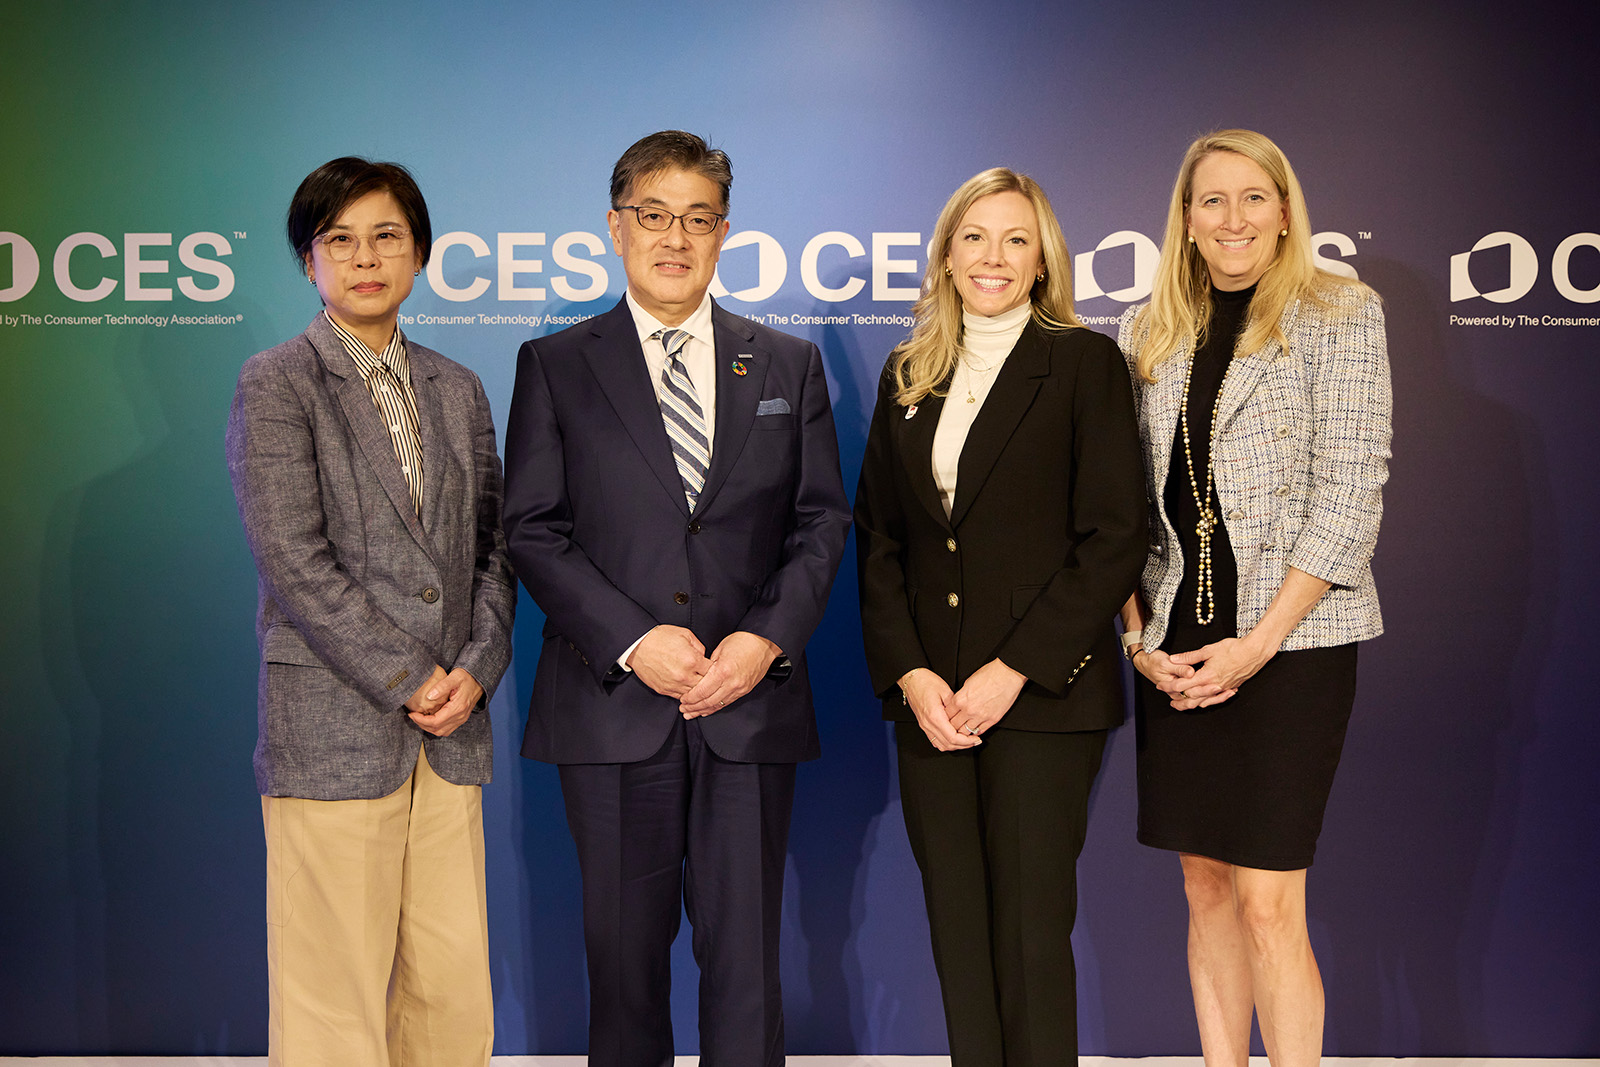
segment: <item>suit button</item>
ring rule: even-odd
[[[1277,438],[1287,438],[1292,432],[1290,427],[1286,425],[1280,425],[1275,431]]]
[[[689,525],[687,529],[690,534],[698,534],[701,530],[701,526],[698,520],[693,520]]]
[[[947,603],[950,607],[954,608],[959,606],[960,600],[959,596],[953,592],[947,595]]]
[[[680,591],[675,593],[673,598],[675,602],[680,605],[686,604],[690,598],[686,592]]]
[[[436,602],[439,598],[439,593],[434,587],[427,587],[420,594],[422,600],[426,603],[431,604]]]
[[[1281,485],[1274,490],[1276,496],[1282,497],[1288,495],[1290,491],[1290,486],[1286,485]]]
[[[954,538],[947,538],[946,545],[948,551],[953,553],[957,551],[957,543]]]
[[[1239,509],[1233,509],[1228,514],[1228,518],[1234,520],[1239,520],[1244,518],[1245,516],[1243,511]]]
[[[1273,551],[1277,547],[1275,542],[1267,542],[1261,547],[1265,551]]]

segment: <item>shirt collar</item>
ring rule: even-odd
[[[714,338],[711,312],[712,302],[709,290],[702,297],[700,304],[688,318],[677,326],[669,328],[685,331],[693,338],[714,347]],[[637,303],[630,291],[624,296],[632,314],[642,348],[648,344],[653,334],[667,327]]]
[[[323,314],[366,381],[380,367],[387,369],[402,382],[409,382],[409,363],[403,334],[397,324],[389,342],[382,352],[376,354],[362,341],[340,325],[324,310]]]

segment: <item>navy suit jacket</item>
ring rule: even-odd
[[[803,648],[823,614],[850,524],[827,385],[817,346],[713,307],[717,411],[710,469],[693,516],[689,511],[631,312],[623,300],[612,311],[521,347],[507,434],[505,521],[513,567],[547,617],[522,754],[553,763],[616,763],[643,760],[658,752],[679,713],[677,701],[656,693],[614,660],[658,623],[687,627],[710,651],[734,630],[751,631],[776,643],[785,653],[748,695],[699,721],[707,745],[721,758],[750,762],[796,762],[820,754]]]

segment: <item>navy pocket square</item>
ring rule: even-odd
[[[758,404],[756,414],[759,416],[791,413],[790,405],[785,398],[772,398],[774,399],[761,400]]]

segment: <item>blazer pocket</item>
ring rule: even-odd
[[[290,625],[280,623],[269,628],[263,641],[262,658],[265,662],[327,668],[327,664],[307,645],[299,633]]]
[[[786,399],[779,397],[759,400],[756,413],[758,417],[765,416],[791,414],[791,407]]]
[[[794,423],[794,415],[786,413],[758,413],[752,424],[753,429],[762,430],[792,430]]]
[[[1011,598],[1011,613],[1013,618],[1019,620],[1023,618],[1028,609],[1045,587],[1040,585],[1024,586],[1014,588]]]

